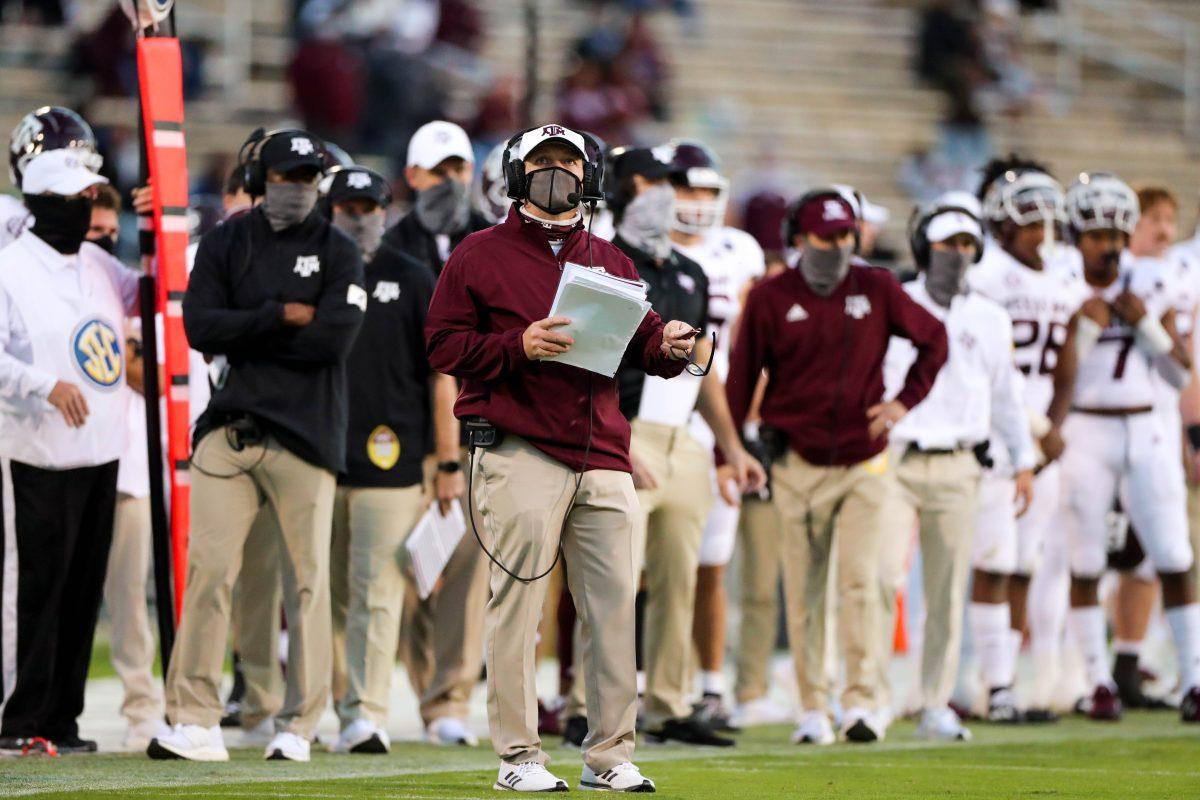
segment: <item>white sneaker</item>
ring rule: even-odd
[[[177,724],[162,735],[152,738],[146,750],[148,757],[157,760],[182,759],[197,761],[229,761],[229,755],[224,743],[222,732],[219,726],[207,728],[197,725],[187,725]]]
[[[883,740],[886,729],[880,720],[868,710],[861,708],[852,708],[846,712],[840,732],[840,738],[844,741],[859,743],[869,743]]]
[[[496,781],[493,788],[497,790],[509,790],[521,792],[567,792],[568,788],[566,782],[554,776],[541,764],[535,761],[528,761],[519,764],[501,763]]]
[[[264,747],[272,741],[276,734],[273,717],[268,717],[252,728],[242,728],[239,741],[240,747],[255,748]]]
[[[785,723],[790,722],[791,716],[785,708],[765,697],[762,697],[737,705],[730,719],[731,726],[742,728]]]
[[[308,762],[310,758],[310,741],[290,732],[279,732],[265,749],[264,760],[284,760],[300,762]]]
[[[130,726],[127,730],[123,744],[124,748],[131,751],[145,751],[153,739],[168,735],[172,729],[161,720],[152,719],[140,722]]]
[[[375,754],[387,754],[390,749],[390,739],[386,731],[378,727],[368,720],[361,718],[353,721],[342,731],[336,743],[332,749],[334,753]]]
[[[971,732],[963,726],[957,714],[951,709],[947,707],[926,709],[923,713],[915,735],[920,739],[952,741],[970,741],[972,737]]]
[[[793,744],[813,744],[821,746],[831,745],[836,741],[831,723],[827,715],[821,712],[810,711],[803,714],[791,739]]]
[[[599,774],[595,773],[590,766],[584,764],[579,784],[580,790],[588,790],[653,793],[656,789],[654,782],[641,774],[639,768],[630,762],[624,762]]]
[[[446,746],[457,745],[472,747],[478,746],[478,738],[467,729],[463,721],[455,717],[439,717],[429,724],[426,733],[426,738],[429,743]]]

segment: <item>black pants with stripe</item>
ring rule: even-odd
[[[78,735],[77,719],[84,707],[84,692],[112,536],[116,496],[117,463],[65,470],[47,470],[0,458],[0,508],[3,520],[3,545],[0,549],[0,736],[40,736],[57,741]]]

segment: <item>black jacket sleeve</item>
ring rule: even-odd
[[[219,226],[202,238],[198,246],[194,265],[183,301],[183,315],[185,330],[190,346],[197,351],[211,355],[226,354],[252,344],[259,337],[282,328],[282,303],[268,299],[257,309],[239,309],[233,307],[228,290],[229,257],[228,230]]]

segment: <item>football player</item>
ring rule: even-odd
[[[1188,573],[1194,556],[1188,539],[1183,477],[1176,440],[1164,433],[1159,416],[1154,413],[1156,374],[1178,389],[1190,379],[1191,357],[1175,333],[1175,314],[1167,288],[1150,271],[1133,269],[1121,262],[1140,213],[1137,196],[1121,179],[1106,173],[1083,174],[1066,194],[1067,227],[1081,254],[1089,295],[1072,319],[1056,376],[1054,395],[1048,417],[1070,443],[1063,461],[1064,506],[1072,575],[1068,625],[1081,651],[1093,690],[1088,712],[1094,720],[1116,720],[1122,709],[1107,663],[1104,615],[1099,603],[1098,583],[1106,565],[1108,527],[1106,518],[1123,480],[1127,486],[1126,510],[1161,581],[1165,614],[1176,645],[1183,696],[1181,712],[1184,722],[1200,722],[1200,610]]]
[[[727,373],[730,344],[744,291],[752,281],[762,276],[765,271],[763,250],[749,233],[723,225],[729,184],[714,153],[699,141],[680,140],[670,143],[672,154],[670,180],[675,192],[675,211],[670,236],[675,248],[701,265],[709,281],[708,324],[718,334],[714,368],[722,383]],[[717,730],[733,730],[724,702],[726,690],[724,667],[726,603],[724,575],[734,549],[739,519],[739,506],[722,499],[715,502],[706,522],[701,545],[692,636],[700,661],[702,696],[695,710]],[[693,413],[690,427],[693,436],[711,453],[716,440],[699,414]],[[719,485],[729,480],[728,467],[712,470],[713,497],[725,496]]]
[[[973,289],[1003,306],[1013,320],[1014,360],[1023,377],[1025,404],[1045,462],[1035,481],[1033,501],[1018,520],[1014,506],[1013,470],[1002,447],[992,447],[986,459],[993,462],[981,484],[973,559],[974,576],[968,619],[977,656],[989,694],[987,719],[997,722],[1052,721],[1054,715],[1043,709],[1019,710],[1012,690],[1018,653],[1026,620],[1026,597],[1058,499],[1059,471],[1054,461],[1062,451],[1061,438],[1044,421],[1053,390],[1053,373],[1076,302],[1075,280],[1067,272],[1048,268],[1056,255],[1055,239],[1063,204],[1062,188],[1041,165],[1015,158],[990,164],[981,193],[984,213],[992,243],[985,247],[983,260],[968,276]]]

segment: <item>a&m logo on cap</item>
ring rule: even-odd
[[[824,201],[823,217],[824,221],[845,220],[849,219],[844,202],[837,199],[828,199]]]
[[[556,125],[548,125],[543,127],[542,132],[542,136],[546,137],[555,136],[562,136],[566,133],[563,127]]]
[[[112,326],[100,318],[90,318],[81,323],[72,335],[72,351],[77,367],[84,378],[94,386],[102,390],[110,390],[116,388],[123,374],[124,363],[121,351],[121,338]]]
[[[351,172],[347,177],[347,184],[350,188],[357,189],[364,189],[371,186],[371,177],[367,173],[361,172]]]
[[[310,139],[302,137],[293,137],[291,140],[291,151],[301,156],[313,154],[315,151],[314,145]]]

